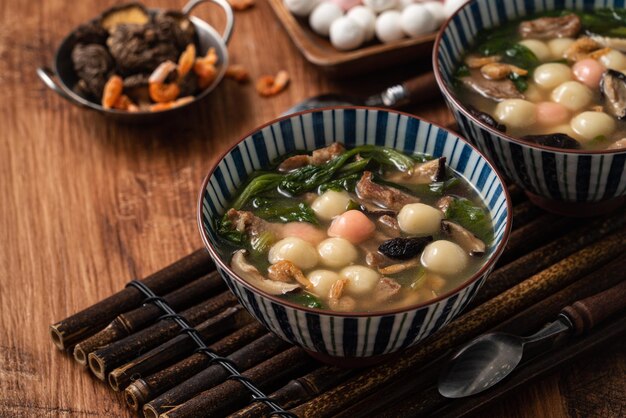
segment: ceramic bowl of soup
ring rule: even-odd
[[[363,365],[418,343],[447,324],[468,305],[492,269],[506,243],[511,225],[511,207],[506,187],[495,169],[479,151],[454,133],[409,115],[380,109],[343,107],[297,113],[265,124],[243,138],[222,157],[204,180],[199,198],[198,223],[203,240],[226,284],[251,314],[278,336],[303,348],[321,360],[346,365]]]
[[[507,2],[493,2],[486,0],[472,0],[460,8],[443,26],[436,41],[433,53],[433,64],[437,81],[462,133],[489,158],[504,175],[522,187],[533,202],[550,211],[571,216],[595,215],[615,210],[624,203],[626,192],[626,74],[626,25],[622,22],[623,10],[613,11],[614,1],[579,1],[565,10],[562,2],[541,2],[518,0]]]

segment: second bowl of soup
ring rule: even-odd
[[[205,243],[229,287],[252,314],[277,335],[316,354],[324,360],[340,358],[376,358],[412,345],[443,327],[469,303],[504,248],[510,227],[510,208],[504,183],[484,157],[461,138],[439,127],[401,113],[361,108],[338,108],[292,115],[261,127],[232,148],[207,177],[201,192],[198,223]]]
[[[474,0],[467,3],[444,25],[435,44],[434,65],[438,83],[463,132],[512,180],[521,185],[533,201],[546,209],[568,215],[590,215],[612,210],[623,203],[626,190],[624,167],[626,159],[626,57],[626,14],[620,9],[612,9],[612,2],[585,1],[577,2],[575,8],[567,9],[561,4],[518,0],[504,4],[482,0]]]

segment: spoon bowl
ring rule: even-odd
[[[438,385],[440,394],[448,398],[460,398],[481,392],[495,385],[507,376],[521,361],[525,342],[522,338],[514,335],[502,333],[493,333],[481,336],[457,353],[451,360],[446,370],[442,374]]]

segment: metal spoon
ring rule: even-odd
[[[405,81],[402,83],[389,87],[382,92],[371,96],[365,99],[351,96],[332,93],[324,94],[312,97],[301,102],[293,106],[284,113],[285,115],[295,113],[301,111],[334,106],[348,106],[352,105],[396,108],[411,103],[423,102],[436,96],[439,92],[433,73],[430,72]]]
[[[554,337],[559,334],[570,333],[576,335],[586,332],[606,318],[626,307],[626,280],[605,291],[574,303],[562,309],[556,321],[549,324],[533,335],[526,337],[521,337],[504,333],[491,333],[483,335],[471,341],[455,354],[440,376],[438,388],[440,394],[448,398],[461,398],[479,393],[493,386],[502,380],[514,370],[522,359],[525,346]]]

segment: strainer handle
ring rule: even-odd
[[[66,93],[66,92],[59,84],[56,79],[57,77],[56,73],[48,67],[39,67],[36,71],[38,76],[43,82],[46,86],[55,92],[60,96],[65,99],[81,107],[85,107],[85,105]]]
[[[226,16],[226,24],[222,36],[224,43],[228,44],[231,37],[234,25],[234,15],[231,7],[226,0],[191,0],[183,7],[182,12],[183,14],[187,15],[197,6],[202,3],[206,2],[210,2],[216,4],[222,8]]]

